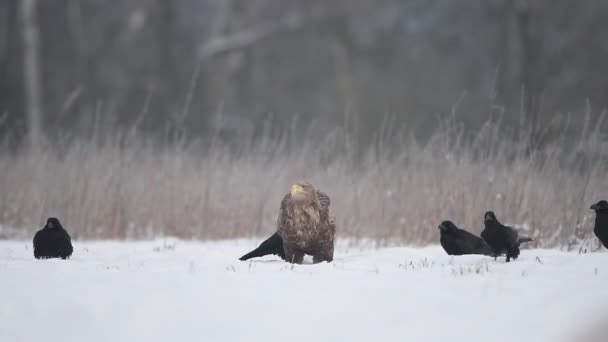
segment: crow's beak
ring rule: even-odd
[[[598,210],[600,209],[598,205],[596,204],[595,204],[591,206],[590,209],[594,210]]]
[[[443,231],[447,231],[447,227],[445,225],[441,224],[438,226],[439,231],[440,230]]]

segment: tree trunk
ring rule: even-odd
[[[39,34],[37,16],[37,0],[21,0],[21,21],[23,36],[24,76],[24,83],[25,105],[27,121],[27,138],[28,147],[34,149],[39,148],[42,139],[41,134],[41,102],[42,96],[41,89],[41,79],[39,55]]]
[[[517,11],[517,29],[520,47],[520,86],[522,87],[521,100],[521,109],[524,120],[529,126],[533,145],[535,145],[539,142],[540,126],[540,107],[539,60],[539,49],[536,29],[538,18],[533,4],[526,0],[520,2]]]

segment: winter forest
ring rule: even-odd
[[[7,236],[18,235],[24,226],[37,225],[46,212],[56,212],[70,219],[83,237],[130,237],[163,234],[202,238],[244,237],[264,233],[274,225],[277,200],[294,179],[310,178],[341,195],[340,210],[354,213],[341,219],[349,236],[427,243],[432,237],[427,222],[449,213],[471,226],[479,214],[458,209],[461,199],[478,212],[486,201],[502,205],[516,223],[532,226],[550,247],[585,239],[586,206],[573,204],[590,202],[608,186],[602,179],[608,161],[604,117],[608,87],[602,71],[608,56],[605,17],[608,5],[600,1],[440,1],[360,0],[338,1],[135,0],[108,2],[88,0],[36,1],[3,0],[0,4],[0,57],[1,169],[3,174],[0,215]],[[557,196],[566,187],[572,198]],[[473,186],[485,190],[474,193],[467,191]]]
[[[10,132],[18,142],[30,124],[24,114],[31,106],[46,136],[89,134],[95,124],[113,130],[138,125],[142,131],[163,136],[167,130],[195,139],[221,133],[223,140],[235,140],[244,133],[277,135],[295,123],[306,127],[314,122],[328,130],[347,123],[362,126],[356,140],[370,139],[387,116],[424,138],[433,132],[440,118],[455,109],[458,119],[470,130],[477,130],[490,118],[498,117],[515,130],[530,123],[540,132],[558,116],[572,115],[572,122],[588,113],[597,118],[606,105],[606,83],[602,74],[606,58],[605,15],[608,5],[601,1],[525,1],[519,0],[459,1],[341,0],[337,1],[133,0],[111,2],[88,0],[32,1],[4,0],[0,3],[1,112],[5,115],[2,133]]]
[[[0,278],[0,293],[11,294],[0,305],[0,341],[158,341],[199,339],[213,341],[488,341],[577,341],[604,341],[608,303],[606,257],[608,239],[608,121],[608,1],[559,0],[0,0]]]

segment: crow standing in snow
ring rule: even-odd
[[[467,255],[471,254],[484,255],[493,255],[492,249],[490,247],[483,239],[465,230],[458,228],[453,222],[449,221],[443,221],[438,227],[440,231],[440,243],[448,255]]]
[[[263,242],[254,250],[239,258],[239,260],[244,261],[255,257],[259,257],[267,255],[278,255],[281,259],[285,260],[285,256],[282,239],[279,234],[275,232],[273,235]]]
[[[589,207],[596,212],[596,216],[594,228],[594,232],[596,236],[602,243],[608,249],[608,201],[602,200],[597,203]]]
[[[73,248],[71,243],[71,239],[67,231],[62,226],[57,218],[52,217],[47,220],[45,227],[37,232],[33,240],[34,251],[34,255],[36,259],[57,258],[66,259],[70,257],[73,251]]]
[[[484,220],[485,228],[480,235],[488,244],[492,250],[492,255],[496,258],[503,253],[506,253],[506,262],[510,262],[510,258],[517,259],[520,253],[519,247],[521,243],[532,241],[532,239],[525,237],[519,237],[518,233],[514,228],[502,225],[496,218],[494,212],[490,211],[485,214]]]

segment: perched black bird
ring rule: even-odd
[[[597,203],[589,207],[596,212],[596,216],[594,228],[594,232],[596,236],[602,243],[608,249],[608,201],[602,200]]]
[[[73,251],[73,248],[71,243],[71,239],[67,231],[62,226],[57,218],[52,217],[47,220],[45,227],[37,232],[33,240],[34,251],[34,255],[36,259],[57,258],[66,259],[70,257]]]
[[[485,255],[493,255],[492,249],[490,247],[483,239],[465,230],[458,228],[452,221],[443,221],[438,227],[440,231],[440,243],[448,255],[466,255],[470,254]]]
[[[510,258],[517,259],[520,253],[519,247],[521,243],[532,241],[532,239],[525,237],[519,237],[518,233],[514,228],[502,225],[496,218],[494,212],[490,211],[485,214],[484,220],[485,228],[480,235],[488,244],[492,250],[492,254],[495,258],[504,253],[506,253],[506,262],[510,262]]]
[[[254,250],[239,258],[239,260],[244,261],[255,257],[259,257],[267,255],[278,255],[281,259],[285,260],[285,256],[282,239],[278,233],[274,233],[273,235],[263,242]]]

